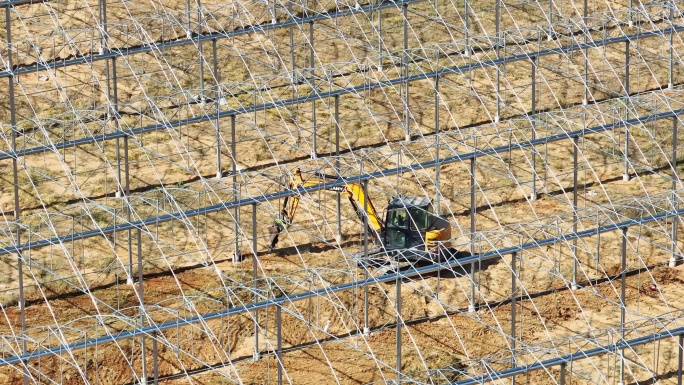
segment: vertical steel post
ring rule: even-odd
[[[114,117],[115,131],[119,131],[118,112],[118,92],[116,70],[116,57],[112,57],[112,61],[111,78],[110,75],[110,67],[109,60],[105,60],[105,72],[107,88],[107,99],[108,103],[107,112],[107,119]],[[101,50],[102,53],[109,52],[107,28],[107,0],[102,0],[99,2],[100,14],[100,18],[102,26],[101,33],[101,39],[102,43]],[[115,141],[115,155],[117,168],[116,175],[117,187],[116,185],[115,197],[119,197],[123,194],[120,159],[120,139],[117,137]],[[110,86],[112,94],[110,94]]]
[[[464,34],[466,51],[469,51],[469,0],[465,0],[464,3]]]
[[[440,204],[440,164],[439,160],[440,142],[439,100],[439,82],[440,76],[436,74],[435,81],[435,98],[434,102],[435,114],[435,126],[436,150],[435,181],[435,212],[437,215],[441,215]]]
[[[16,137],[17,137],[15,96],[14,85],[15,80],[13,72],[12,53],[12,40],[10,12],[13,6],[5,6],[6,31],[8,54],[8,69],[11,74],[8,78],[9,88],[8,92],[10,107],[10,121],[12,148],[12,152],[16,154]],[[26,322],[24,292],[23,281],[23,258],[20,252],[17,255],[17,264],[19,295],[18,305],[20,312],[20,321],[22,345],[22,355],[26,354],[27,348],[26,339],[24,338],[26,331]],[[18,164],[18,158],[14,155],[12,159],[13,181],[14,207],[14,221],[18,222],[21,215],[21,209],[19,199]],[[24,385],[28,385],[29,379],[28,365],[22,361],[23,381]],[[20,226],[16,226],[16,244],[20,244],[21,240]]]
[[[629,67],[630,65],[630,42],[628,39],[625,43],[625,58],[626,62],[625,75],[625,86],[624,84],[626,98],[625,103],[625,120],[629,119],[630,83]],[[629,166],[629,129],[627,125],[625,125],[625,141],[624,162],[624,166],[623,181],[630,181]],[[630,24],[631,22],[631,0],[630,1]]]
[[[253,271],[253,291],[254,289],[253,297],[254,303],[258,303],[258,297],[257,293],[258,289],[257,277],[258,269],[257,247],[256,226],[256,202],[252,206],[252,233],[253,251],[252,255]],[[254,346],[253,359],[254,361],[258,360],[260,356],[259,349],[259,326],[258,321],[259,317],[259,313],[256,308],[254,311]],[[235,116],[231,114],[231,118],[233,150],[234,152],[234,142],[235,120]],[[233,159],[234,170],[233,177],[233,184],[236,185],[235,164],[235,152],[232,153]],[[237,235],[236,236],[236,252],[237,250]],[[237,234],[237,225],[235,228]]]
[[[257,211],[256,203],[252,203],[252,247],[253,251],[252,253],[253,271],[254,293],[254,303],[258,302],[257,293],[257,266],[258,262],[257,243],[256,209]],[[258,339],[258,310],[254,310],[254,324],[255,346],[255,350],[253,354],[253,360],[259,360]]]
[[[256,203],[252,203],[252,250],[253,258],[254,258],[258,257],[257,246],[257,223],[256,219],[257,209]]]
[[[276,8],[277,0],[273,0],[272,9],[272,24],[276,24],[277,22],[277,17]]]
[[[439,268],[437,271],[437,275],[436,292],[435,298],[439,301],[440,293],[441,280],[442,260],[442,256],[447,253],[445,253],[442,248],[442,244],[438,244],[438,250],[437,257]],[[450,255],[449,253],[450,257],[452,257],[451,253]]]
[[[628,9],[628,25],[630,28],[633,27],[633,13],[632,9],[633,5],[633,0],[629,0]]]
[[[12,143],[12,151],[16,153],[16,139],[17,135],[15,98],[14,83],[15,81],[13,72],[11,72],[11,76],[8,77],[9,98],[10,112],[11,137]],[[14,220],[18,222],[21,212],[19,201],[18,170],[17,156],[13,156],[13,173],[14,195]],[[8,70],[13,71],[13,64],[11,23],[10,18],[10,10],[14,7],[7,6],[5,7],[6,25],[6,32],[8,51]],[[23,303],[19,305],[23,310]],[[21,279],[21,274],[18,278]],[[17,236],[19,233],[17,229]],[[18,239],[17,244],[20,242]]]
[[[363,187],[363,192],[366,198],[364,201],[364,213],[363,217],[364,233],[364,264],[363,262],[364,270],[364,282],[368,280],[368,270],[367,266],[368,260],[368,214],[368,180],[364,180],[362,185]],[[368,308],[368,300],[369,294],[368,289],[368,285],[364,283],[364,324],[363,333],[366,334],[370,333]],[[361,163],[361,170],[360,175],[363,175],[363,163]]]
[[[497,60],[500,58],[500,47],[501,43],[500,32],[500,20],[501,16],[500,7],[500,0],[495,0],[495,23],[496,45],[495,56]],[[500,106],[501,102],[500,83],[500,68],[498,63],[496,66],[496,106],[495,123],[499,123],[501,114]]]
[[[200,0],[196,0],[197,10],[197,18],[198,16],[197,25],[197,42],[199,58],[199,78],[200,82],[199,101],[204,101],[206,97],[204,90],[204,63],[205,61],[203,53],[202,42],[201,38],[202,34],[202,16],[201,9]]]
[[[629,128],[627,124],[625,124],[624,131],[624,164],[623,177],[623,181],[629,181],[631,178],[629,170],[629,134],[630,136]]]
[[[283,366],[282,357],[282,316],[281,314],[282,308],[281,304],[276,307],[276,314],[277,336],[277,361],[278,365],[277,380],[278,385],[282,385]]]
[[[629,71],[630,65],[630,40],[626,40],[625,43],[626,48],[625,57],[626,62],[625,73],[625,86],[624,84],[625,91],[625,95],[628,99],[630,95],[630,75]]]
[[[113,114],[115,127],[115,131],[119,131],[120,125],[119,126],[118,101],[118,91],[117,72],[116,55],[112,59],[112,72],[111,70],[112,78],[113,106]],[[117,168],[117,190],[115,196],[120,197],[125,194],[122,179],[120,148],[120,138],[116,137],[115,152]]]
[[[128,133],[123,137],[124,155],[124,184],[125,182],[124,191],[124,199],[127,221],[131,222],[130,186],[129,184],[130,178],[128,156]],[[133,273],[132,269],[133,265],[132,236],[132,229],[127,229],[127,237],[129,268],[128,276],[127,280],[129,285],[133,285]]]
[[[115,193],[115,197],[119,198],[123,195],[122,190],[123,192],[122,181],[121,169],[120,160],[120,139],[118,136],[115,140],[115,148],[116,168],[117,166],[116,174],[116,178],[117,184]],[[118,131],[118,121],[117,123],[115,117],[115,131]],[[107,66],[108,68],[108,63]]]
[[[578,200],[578,159],[579,145],[578,143],[579,137],[575,136],[573,139],[573,233],[577,233],[577,229],[578,217],[577,213],[578,207],[577,208]],[[573,266],[571,290],[577,290],[577,263],[578,265],[577,257],[577,238],[574,238],[572,246],[573,260]]]
[[[123,136],[124,156],[124,181],[121,180],[121,164],[119,138],[117,138],[116,149],[118,180],[124,198],[124,202],[127,220],[129,222],[131,221],[130,192],[130,173],[128,157],[128,135]],[[113,109],[116,131],[119,131],[118,96],[118,92],[116,64],[116,57],[112,57],[112,77],[113,99]],[[132,286],[134,284],[132,266],[133,268],[132,251],[132,231],[128,228],[127,233],[128,273],[127,284]],[[105,11],[105,18],[106,16],[106,8]]]
[[[216,116],[215,124],[216,132],[216,178],[219,179],[222,177],[221,162],[221,148],[220,125],[220,119],[219,115],[220,111],[220,106],[222,99],[222,95],[217,62],[217,40],[212,38],[212,48],[213,70],[213,75],[216,82],[216,91],[214,96],[215,100]]]
[[[295,54],[294,50],[295,48],[294,43],[294,39],[293,34],[294,24],[290,24],[289,28],[290,58],[291,69],[292,73],[291,78],[292,83],[296,82],[295,81]],[[292,12],[292,2],[288,0],[287,6],[288,14],[291,19],[294,19]]]
[[[626,258],[627,236],[628,227],[624,227],[622,230],[621,265],[621,293],[620,297],[621,311],[620,317],[621,329],[621,340],[625,341],[625,321],[626,323],[625,315],[626,303],[625,299],[626,291]],[[620,379],[619,384],[624,384],[624,348],[620,350]]]
[[[511,350],[512,354],[511,359],[511,363],[512,367],[516,366],[515,350],[516,348],[516,310],[517,288],[517,272],[516,274],[517,266],[517,253],[513,252],[511,255]],[[512,377],[512,383],[515,384],[515,377]]]
[[[334,102],[334,111],[335,133],[335,153],[336,157],[335,164],[336,175],[339,176],[340,174],[340,156],[339,137],[340,132],[339,111],[339,95],[335,95]],[[337,242],[342,242],[341,219],[341,193],[337,191],[336,196],[337,224]]]
[[[404,114],[405,136],[405,141],[408,142],[411,140],[409,122],[409,83],[408,78],[409,70],[408,47],[408,4],[404,2],[403,7],[403,44],[404,42],[403,63],[405,80],[404,85],[404,95],[405,99],[404,104]]]
[[[99,0],[98,3],[99,19],[101,27],[100,30],[100,46],[99,53],[102,54],[109,51],[107,41],[107,30],[106,7],[106,0]],[[111,105],[111,90],[110,67],[109,60],[105,60],[105,69],[106,91],[107,110],[106,115],[106,120],[108,123],[113,115]],[[119,194],[119,179],[117,179],[116,193],[115,194],[118,198]],[[118,162],[118,153],[117,155],[117,164]]]
[[[382,63],[382,13],[380,8],[378,8],[377,12],[377,16],[378,20],[377,20],[378,42],[378,68],[381,72],[383,68]]]
[[[600,256],[601,234],[600,232],[597,232],[596,254],[595,263],[595,279],[599,279],[599,272]],[[599,217],[600,211],[597,207],[596,218],[596,227],[599,228],[600,226],[600,219]]]
[[[237,166],[236,157],[236,116],[231,114],[231,150],[232,172],[233,198],[234,202],[238,200]],[[239,237],[239,208],[236,206],[233,213],[234,221],[234,243],[235,241],[233,260],[234,263],[240,262]]]
[[[464,30],[465,36],[465,48],[467,57],[468,67],[468,72],[467,76],[468,84],[470,85],[472,81],[472,72],[471,59],[472,51],[470,46],[469,35],[469,4],[469,0],[464,0],[464,20],[465,32]]]
[[[670,1],[672,2],[668,2],[669,12],[670,31],[669,36],[669,64],[668,85],[668,89],[672,89],[674,84],[673,75],[673,67],[674,63],[673,56],[673,40],[674,18],[674,6],[675,8],[674,0]]]
[[[186,6],[187,22],[187,26],[186,35],[189,39],[191,35],[191,27],[190,8],[190,0],[186,0]]]
[[[683,334],[679,334],[678,343],[678,367],[677,371],[678,377],[677,383],[678,385],[682,385],[683,371],[682,371],[684,355],[684,336]]]
[[[141,228],[137,228],[137,243],[138,265],[138,293],[140,309],[140,324],[141,330],[145,325],[144,286],[143,283],[143,264],[142,245]],[[141,383],[145,384],[147,381],[147,364],[146,359],[145,336],[144,332],[141,336],[141,367],[142,371],[141,376]]]
[[[152,334],[153,359],[153,372],[154,384],[157,385],[159,380],[158,363],[158,359],[157,338],[157,333],[155,330]]]
[[[315,66],[314,62],[315,60],[314,39],[314,22],[310,20],[309,25],[309,43],[310,53],[309,68],[310,66],[312,72],[311,75],[313,75],[313,69]]]
[[[582,103],[584,105],[588,105],[588,49],[584,48],[584,87],[583,94],[584,92]],[[584,41],[585,45],[588,41],[589,34],[588,21],[588,7],[587,0],[584,0],[583,9],[583,13]]]
[[[259,345],[259,313],[256,308],[254,311],[254,345],[253,360],[255,361],[260,358]],[[258,260],[255,252],[252,254],[253,268],[253,291],[254,289],[253,297],[254,303],[258,303],[258,297],[257,290],[258,292],[257,274],[257,270]]]
[[[315,59],[314,42],[314,23],[312,20],[309,24],[309,32],[310,54],[310,67],[311,87],[314,87],[314,63]],[[314,98],[311,102],[312,107],[312,115],[313,147],[311,155],[311,159],[317,159],[317,141],[316,134],[317,136],[316,115],[316,102]]]
[[[403,150],[403,147],[400,147],[398,152],[397,155],[397,166],[400,170],[403,164],[402,161]],[[403,174],[399,172],[398,171],[396,177],[397,189],[400,196],[402,192],[401,176],[403,175]]]
[[[564,363],[563,362],[560,366],[560,385],[565,385],[565,378],[566,364]]]
[[[105,53],[106,48],[107,44],[106,45],[107,40],[106,27],[106,19],[104,15],[104,8],[106,5],[106,0],[98,0],[98,19],[100,24],[99,27],[100,37],[100,41],[99,54],[101,55]]]
[[[623,226],[622,231],[621,258],[621,293],[620,302],[622,307],[621,312],[621,324],[625,324],[625,301],[626,279],[626,262],[627,240],[627,234],[628,228]]]
[[[531,59],[531,95],[532,93],[531,102],[531,117],[530,115],[532,130],[532,141],[536,140],[536,76],[537,62],[538,58],[534,55]],[[536,165],[536,147],[532,145],[532,190],[530,200],[537,200],[536,182],[537,178]]]
[[[676,170],[677,164],[677,142],[678,120],[678,116],[674,116],[673,119],[672,144],[672,156],[671,160],[672,176],[672,206],[673,212],[676,212],[678,208],[676,191],[677,187],[678,175]],[[672,216],[672,223],[671,233],[672,239],[672,248],[671,257],[669,263],[669,267],[675,267],[677,262],[677,244],[678,216]]]
[[[396,302],[396,339],[395,343],[396,349],[396,362],[397,380],[397,384],[400,384],[402,380],[402,374],[401,365],[402,361],[401,350],[402,349],[401,344],[402,340],[401,335],[401,325],[402,321],[401,312],[402,301],[401,294],[401,276],[399,273],[399,269],[397,269],[396,276],[395,300]]]
[[[475,255],[475,242],[476,224],[475,219],[477,212],[476,208],[475,189],[475,181],[476,155],[471,158],[470,171],[470,231],[470,251],[471,255]],[[474,285],[475,279],[475,265],[474,261],[471,265],[471,296],[468,311],[473,313],[475,310],[475,289]],[[475,151],[477,151],[477,146],[475,146]]]

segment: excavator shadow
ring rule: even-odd
[[[491,266],[498,264],[499,259],[492,259],[479,262],[469,263],[461,265],[457,260],[472,256],[467,252],[456,252],[439,261],[431,259],[427,259],[408,261],[386,261],[383,263],[377,262],[368,266],[376,269],[375,275],[387,274],[397,272],[405,274],[401,281],[408,281],[418,279],[424,279],[436,277],[445,278],[458,278],[473,273],[483,272]],[[433,265],[440,262],[448,265],[439,270],[426,273],[419,273],[414,271],[421,268]]]

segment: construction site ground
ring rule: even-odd
[[[281,202],[259,203],[256,213],[257,251],[252,251],[252,206],[240,208],[239,262],[234,262],[235,238],[232,209],[144,228],[139,248],[135,230],[29,250],[23,276],[28,350],[78,342],[139,327],[140,294],[147,309],[146,323],[164,323],[250,304],[255,300],[251,287],[260,289],[258,301],[337,285],[364,278],[350,256],[363,250],[363,228],[351,207],[342,200],[341,239],[337,240],[336,194],[318,191],[303,197],[298,217],[273,253],[266,252],[267,233]],[[117,197],[114,141],[28,155],[21,159],[20,192],[21,219],[32,231],[22,232],[21,243],[185,210],[283,190],[280,179],[293,167],[335,173],[328,156],[334,153],[334,124],[330,100],[316,102],[318,129],[317,159],[310,159],[312,132],[283,124],[292,118],[301,127],[311,127],[312,104],[292,109],[280,107],[237,118],[237,165],[243,187],[235,194],[231,178],[230,122],[221,120],[223,178],[211,179],[216,174],[214,125],[206,122],[130,137],[130,188],[137,217],[127,218],[126,198]],[[508,368],[512,340],[502,337],[511,331],[511,255],[476,270],[476,297],[473,304],[468,266],[401,280],[401,373],[442,383],[478,374],[475,357],[502,357],[493,370]],[[476,228],[481,237],[470,249],[470,162],[456,162],[440,167],[441,213],[454,224],[454,247],[460,251],[480,253],[519,242],[554,237],[572,230],[573,207],[572,140],[562,140],[532,149],[504,151],[477,159]],[[579,241],[579,290],[570,290],[573,251],[570,242],[530,249],[518,256],[516,327],[517,364],[543,360],[543,353],[524,347],[537,345],[568,353],[596,346],[582,345],[592,337],[597,344],[616,340],[611,329],[621,321],[621,231],[613,231]],[[583,83],[543,64],[546,58],[538,59],[536,112],[547,111],[549,123],[562,116],[564,126],[531,127],[525,116],[531,112],[530,62],[509,65],[503,81],[506,107],[500,124],[492,124],[492,68],[473,70],[470,82],[464,74],[443,75],[440,116],[440,157],[445,157],[524,142],[537,137],[610,123],[602,120],[617,103],[621,76],[598,73],[589,106],[582,106]],[[396,282],[369,285],[368,333],[364,333],[364,291],[358,288],[282,306],[283,366],[286,380],[295,384],[377,382],[396,378]],[[259,313],[259,359],[254,361],[254,317],[250,312],[166,330],[158,334],[158,372],[167,384],[277,383],[275,307]],[[363,100],[353,95],[341,98],[342,176],[352,176],[435,159],[434,83],[426,80],[412,83],[408,96],[421,113],[412,117],[413,142],[406,144],[400,115],[395,112],[402,99],[398,89],[368,92]],[[608,221],[594,206],[622,203],[671,188],[671,166],[656,145],[671,146],[671,120],[631,128],[632,180],[623,181],[622,128],[580,139],[578,193],[579,231]],[[645,322],[645,317],[676,317],[684,278],[682,267],[668,268],[667,230],[655,226],[629,230],[625,299],[633,337],[668,327]],[[62,353],[81,366],[66,365],[58,354],[28,361],[27,365],[46,376],[39,382],[117,384],[132,383],[142,370],[140,338]],[[65,91],[74,100],[93,101],[86,95],[102,84],[92,74],[104,74],[104,61],[83,71],[65,70],[19,76],[17,81],[27,103],[17,105],[21,116],[30,117],[31,106],[40,106],[43,118],[69,113],[54,102]],[[632,94],[656,111],[681,107],[683,74],[677,69],[673,90],[665,90],[668,68],[652,58],[632,54]],[[370,196],[380,208],[394,192],[435,197],[434,168],[370,181]],[[1,336],[17,335],[21,327],[16,254],[0,255],[4,273],[0,282]],[[677,347],[675,339],[644,345],[625,356],[661,373],[659,384],[676,383]],[[134,128],[154,121],[131,113],[146,109],[137,99],[146,92],[162,95],[170,89],[142,88],[132,76],[123,75],[118,87],[127,116],[120,121]],[[619,367],[612,355],[575,362],[573,384],[617,379]],[[15,219],[11,160],[0,163],[0,202],[5,220]],[[25,120],[20,147],[81,137],[87,133],[57,125],[49,140],[31,134],[30,121]],[[258,56],[265,40],[287,43],[285,29],[267,37],[254,33],[233,44],[249,55]],[[399,70],[388,67],[341,77],[338,86],[347,87],[365,80],[400,77]],[[251,73],[226,51],[220,50],[222,77],[247,80]],[[322,62],[347,62],[356,54],[332,42],[316,53]],[[590,59],[616,69],[624,58],[624,46],[589,53]],[[212,103],[175,108],[170,99],[168,111],[189,116],[215,111]],[[397,12],[387,12],[388,48],[399,47]],[[22,367],[0,367],[0,383],[21,383]],[[516,377],[516,383],[552,383],[547,372],[534,372]],[[512,18],[538,24],[541,15],[513,6]],[[59,13],[84,23],[92,17],[67,4]],[[417,33],[416,39],[446,41],[447,31]],[[538,199],[531,200],[532,157],[536,157]],[[146,338],[147,376],[152,377],[152,338]],[[191,63],[192,50],[175,48],[179,63]],[[142,293],[138,285],[138,249],[143,257]],[[640,41],[645,48],[661,50],[662,40]],[[480,29],[493,23],[482,4]],[[579,54],[574,62],[561,65],[578,72],[583,59]],[[193,67],[184,68],[177,81],[190,81]],[[652,378],[646,369],[632,375],[642,383]],[[51,85],[53,76],[69,86],[64,91]],[[617,210],[623,220],[644,213]],[[252,280],[254,258],[258,259],[256,284]],[[19,341],[2,342],[20,350]],[[446,370],[441,374],[426,372],[426,368]],[[136,67],[147,68],[142,54]],[[624,2],[610,2],[611,7],[624,8]],[[239,102],[252,103],[247,94]]]

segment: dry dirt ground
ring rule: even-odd
[[[134,231],[30,250],[24,270],[28,351],[132,329],[138,322],[139,290],[124,283],[130,272],[137,277],[139,249],[145,276],[142,293],[150,322],[161,323],[251,303],[253,284],[271,298],[358,280],[364,273],[350,265],[349,253],[362,249],[362,230],[351,207],[343,206],[342,241],[336,242],[335,202],[325,192],[303,198],[299,218],[274,253],[266,253],[265,227],[270,224],[280,202],[257,206],[258,282],[252,283],[252,207],[239,210],[241,262],[233,263],[233,210],[148,226],[138,240]],[[214,96],[215,89],[201,88],[196,50],[186,45],[106,63],[102,61],[17,77],[18,148],[29,148],[129,128],[212,114],[216,104],[192,102],[182,90]],[[470,280],[451,273],[402,281],[402,372],[413,378],[427,378],[426,369],[472,367],[467,374],[453,372],[435,382],[464,378],[483,370],[467,358],[500,357],[492,369],[506,369],[510,344],[510,256],[476,273],[478,312],[466,312],[471,298]],[[554,346],[563,353],[589,348],[578,335],[605,343],[618,337],[606,330],[620,322],[620,233],[612,232],[579,243],[580,280],[610,277],[576,291],[565,290],[572,275],[571,244],[534,248],[520,256],[516,335],[521,365],[544,357],[524,347],[563,337],[568,346]],[[356,334],[364,325],[363,290],[353,290],[284,305],[282,312],[283,348],[302,347],[282,355],[285,378],[293,383],[364,383],[396,378],[395,284],[379,284],[369,287],[369,335]],[[488,231],[510,230],[526,241],[551,237],[572,229],[572,147],[565,141],[537,147],[537,154],[519,150],[478,158],[476,169],[478,251],[507,243]],[[115,197],[119,165],[113,140],[21,157],[19,178],[22,221],[33,230],[22,232],[22,242],[127,222],[126,199]],[[208,181],[216,172],[216,125],[206,121],[137,135],[119,141],[121,152],[128,149],[133,221],[233,200],[231,177]],[[340,122],[343,176],[435,159],[434,84],[428,80],[411,83],[409,91],[412,143],[404,143],[403,88],[395,86],[340,97]],[[237,115],[236,149],[243,198],[282,190],[277,179],[294,165],[333,172],[328,155],[334,152],[333,99]],[[442,76],[440,87],[441,158],[531,140],[534,128],[525,116],[532,111],[531,62],[523,61],[501,67],[502,124],[490,124],[496,109],[496,70],[489,68]],[[169,383],[268,383],[277,381],[275,309],[259,313],[261,359],[253,363],[254,319],[250,314],[226,317],[157,333],[159,375],[166,376],[215,365],[216,369],[165,381]],[[631,181],[622,182],[623,129],[587,136],[580,142],[579,181],[580,229],[596,227],[594,206],[670,189],[671,121],[630,126]],[[624,114],[618,98],[624,91],[625,45],[589,50],[591,104],[583,109],[583,55],[550,55],[537,59],[535,111],[546,111],[533,135],[540,137],[608,123]],[[219,40],[216,63],[227,100],[221,111],[311,94],[311,85],[291,85],[282,73],[291,64],[287,29]],[[635,323],[631,336],[673,326],[665,319],[662,326],[640,324],[639,319],[673,312],[681,294],[682,271],[651,266],[667,261],[668,231],[656,225],[630,231],[628,257],[630,274],[626,281],[627,320]],[[27,65],[41,60],[27,38],[33,36],[44,58],[66,59],[97,50],[92,44],[96,4],[70,2],[16,7],[24,22],[12,22],[17,51],[14,64]],[[28,361],[35,382],[129,384],[142,370],[139,338]],[[346,18],[317,24],[315,64],[338,76],[320,92],[401,77],[401,68],[384,59],[382,71],[372,65],[361,72],[352,58],[377,55],[351,42],[372,46],[366,36],[378,19]],[[161,18],[129,3],[109,4],[113,47],[186,37],[181,27],[159,26]],[[411,6],[409,48],[441,45],[440,68],[465,64],[461,30],[426,20],[437,15],[432,6]],[[470,231],[469,161],[441,167],[442,212],[454,223],[455,244],[466,251]],[[668,82],[667,36],[633,41],[630,53],[630,93],[658,90]],[[544,8],[511,4],[503,15],[502,30],[521,30],[508,36],[508,55],[571,44],[562,34],[548,41],[539,31],[523,29],[545,21]],[[370,193],[380,207],[395,192],[434,196],[434,169],[373,180]],[[21,330],[16,255],[4,255],[0,298],[3,310],[0,334],[11,337]],[[626,357],[663,375],[660,382],[672,381],[677,358],[672,340],[628,351]],[[573,383],[612,382],[618,377],[614,354],[599,359],[578,361],[573,368]],[[684,99],[678,87],[633,98],[632,117],[678,109]],[[403,45],[399,10],[383,11],[384,52],[394,52]],[[117,65],[120,120],[83,120],[105,114],[108,88],[105,73]],[[1,164],[0,203],[7,221],[14,219],[12,164],[8,159]],[[492,2],[472,4],[474,34],[492,34]],[[268,12],[259,4],[240,4],[239,25],[270,23]],[[225,117],[218,126],[224,176],[231,167],[231,121]],[[235,28],[231,6],[201,2],[206,9],[225,18],[211,21],[205,30]],[[64,43],[44,32],[54,16],[77,37],[68,50],[53,50]],[[295,67],[308,67],[308,28],[295,29]],[[636,27],[598,23],[591,36],[600,38],[638,32]],[[553,383],[560,375],[554,370],[517,377],[520,383]],[[434,54],[416,49],[410,73],[426,71]],[[590,2],[590,14],[623,10],[626,2]],[[205,43],[204,83],[215,85],[210,42]],[[476,39],[473,56],[482,61],[496,57],[488,42]],[[528,200],[532,178],[531,159],[536,156],[540,200]],[[20,367],[3,367],[0,380],[6,383],[21,383]],[[655,18],[636,26],[645,29],[664,28],[661,10],[648,8]],[[183,20],[184,3],[171,1],[159,7]],[[2,129],[9,133],[8,97],[0,94]],[[459,20],[451,3],[438,8],[443,20]],[[647,382],[652,374],[633,365],[628,377]],[[575,18],[581,10],[566,2],[555,12]],[[19,341],[4,339],[5,357],[21,350]],[[120,32],[137,30],[131,16],[141,18],[150,35]],[[147,375],[152,375],[152,338],[146,338]],[[673,43],[677,57],[684,50],[677,34]],[[682,83],[681,68],[674,67],[674,84]],[[622,219],[643,215],[624,209]],[[313,148],[315,134],[317,159],[309,159]],[[56,228],[46,227],[48,212]],[[556,221],[546,216],[565,214]]]

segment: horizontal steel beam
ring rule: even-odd
[[[326,296],[331,293],[348,290],[374,284],[396,282],[397,278],[408,276],[426,275],[446,268],[463,266],[499,258],[512,253],[590,236],[633,226],[640,226],[646,223],[671,217],[684,215],[684,209],[677,211],[664,213],[638,219],[634,219],[560,236],[480,254],[418,268],[414,268],[400,273],[393,273],[315,290],[289,296],[285,296],[252,304],[235,307],[224,310],[155,325],[148,326],[75,343],[41,350],[34,352],[16,356],[0,358],[0,366],[21,364],[21,362],[51,355],[58,355],[66,352],[91,346],[144,335],[149,337],[156,332],[173,329],[227,316],[231,316],[276,306],[286,305],[293,302],[307,299]],[[605,348],[596,349],[595,355],[610,348],[630,346],[628,341],[620,344],[615,344]],[[565,362],[557,359],[550,362],[554,364]],[[470,380],[469,384],[481,383],[476,380]],[[519,368],[514,368],[515,372],[509,375],[518,374]],[[582,353],[575,353],[579,358]],[[538,369],[544,366],[534,367]]]
[[[28,4],[34,4],[48,2],[52,0],[6,0],[4,1],[0,1],[0,8],[4,8],[11,7]]]
[[[54,144],[47,146],[41,146],[15,151],[0,151],[0,160],[8,159],[51,150],[55,150],[88,144],[170,128],[209,121],[217,119],[280,107],[340,96],[348,94],[356,94],[378,88],[422,80],[449,74],[462,74],[471,69],[494,66],[554,54],[565,53],[590,47],[595,47],[622,42],[632,39],[642,39],[646,37],[675,32],[684,31],[684,26],[673,28],[636,34],[609,39],[600,44],[593,42],[545,50],[487,61],[468,64],[420,74],[397,78],[385,81],[331,91],[314,93],[309,95],[285,100],[207,114],[187,119],[177,120],[162,124],[150,125],[125,131],[117,131],[107,134],[98,135]]]
[[[351,8],[330,13],[324,13],[313,16],[294,18],[273,24],[267,23],[234,30],[203,34],[191,39],[182,39],[171,41],[149,43],[137,46],[117,49],[112,47],[108,52],[96,55],[90,55],[68,60],[52,61],[42,64],[31,65],[14,69],[6,68],[0,74],[0,78],[15,76],[39,71],[95,62],[116,57],[120,57],[173,47],[183,46],[203,42],[234,37],[257,32],[262,32],[291,26],[300,25],[339,18],[358,13],[366,13],[388,8],[399,8],[405,5],[422,2],[427,0],[402,0],[400,1],[386,1],[358,8]]]
[[[496,381],[518,375],[546,368],[570,363],[582,359],[589,358],[603,354],[616,352],[620,350],[675,336],[684,334],[684,327],[677,328],[637,338],[595,348],[576,352],[565,356],[551,359],[527,365],[515,367],[507,370],[496,372],[483,376],[471,379],[452,382],[450,383],[454,385],[470,385],[481,384],[492,381]]]
[[[329,188],[335,186],[342,186],[352,183],[381,178],[416,170],[428,169],[447,164],[464,161],[483,156],[491,155],[501,152],[529,147],[611,130],[623,126],[627,126],[684,114],[684,109],[680,109],[608,124],[600,126],[550,136],[514,144],[501,146],[424,162],[370,173],[323,183],[309,187],[282,191],[256,197],[245,198],[240,200],[207,206],[178,213],[168,214],[144,220],[120,224],[105,228],[25,243],[26,244],[8,246],[0,249],[0,255],[24,251],[33,248],[56,245],[63,243],[130,229],[144,228],[173,220],[181,220],[186,218],[282,198],[297,194],[308,193]]]

